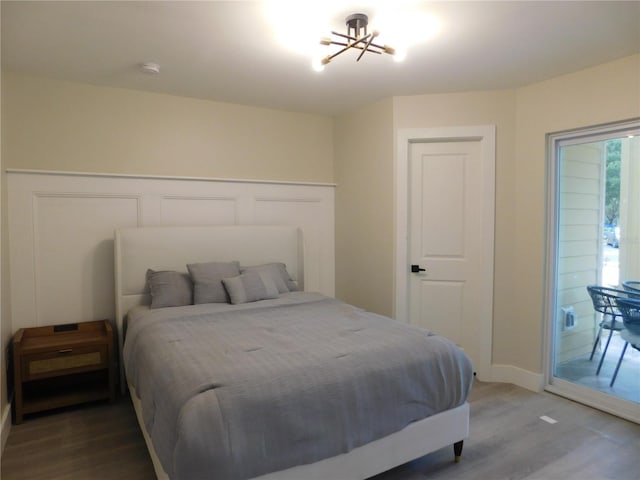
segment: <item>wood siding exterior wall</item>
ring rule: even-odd
[[[603,142],[586,144],[567,146],[562,149],[560,168],[560,179],[558,275],[558,308],[555,325],[556,330],[556,362],[562,362],[590,352],[593,344],[598,320],[585,286],[601,282],[602,231],[604,202],[604,185]],[[565,327],[562,308],[574,307],[576,323],[574,327],[569,329]]]

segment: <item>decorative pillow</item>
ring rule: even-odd
[[[211,303],[229,303],[229,298],[222,283],[222,279],[236,276],[240,274],[238,261],[232,262],[214,262],[191,264],[186,265],[190,273],[194,286],[194,304]]]
[[[264,274],[272,278],[277,288],[279,293],[285,293],[298,290],[297,284],[292,280],[288,272],[284,263],[279,263],[269,263],[261,265],[245,267],[241,267],[241,273],[252,272]]]
[[[252,302],[260,300],[277,298],[279,295],[277,287],[270,276],[266,274],[253,272],[248,272],[232,278],[224,278],[222,282],[231,300],[231,304],[238,304]]]
[[[151,302],[150,309],[159,308],[189,305],[193,304],[193,286],[190,277],[185,273],[174,271],[155,271],[149,268],[146,273],[146,279],[148,284],[151,297]]]

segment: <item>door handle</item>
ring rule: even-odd
[[[417,273],[426,271],[426,269],[422,268],[421,269],[419,265],[412,264],[414,265],[411,265],[411,272],[413,273]]]

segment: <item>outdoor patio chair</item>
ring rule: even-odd
[[[635,298],[618,298],[617,305],[623,321],[624,328],[621,332],[621,336],[625,343],[620,356],[614,374],[610,383],[611,388],[614,383],[627,348],[629,344],[634,348],[640,351],[640,300]]]
[[[629,296],[632,298],[636,298],[640,299],[640,281],[634,281],[628,280],[622,282],[622,285],[625,291],[629,292]]]
[[[610,331],[595,375],[599,375],[612,335],[614,331],[620,332],[624,328],[622,322],[621,314],[617,306],[617,300],[620,298],[628,298],[627,291],[601,286],[591,285],[586,287],[592,301],[595,311],[602,314],[602,318],[599,324],[599,329],[594,342],[591,354],[589,359],[592,360],[603,329]]]

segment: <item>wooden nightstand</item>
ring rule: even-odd
[[[15,424],[21,423],[25,414],[62,407],[95,400],[108,399],[113,403],[116,398],[116,365],[114,349],[114,338],[112,328],[108,320],[21,329],[16,332],[13,339],[13,353],[15,393],[14,402]]]

